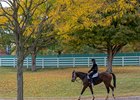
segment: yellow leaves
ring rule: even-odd
[[[72,2],[70,1],[72,0],[58,0],[57,3],[58,4],[64,5],[65,4],[69,6],[69,4],[70,6]]]
[[[0,9],[0,16],[1,14],[0,19],[0,24],[3,24],[7,22],[9,20],[7,18],[3,16],[4,12],[3,13],[2,9]],[[8,13],[8,8],[7,11]],[[5,10],[6,10],[6,9],[5,8]]]
[[[59,27],[59,33],[57,34],[62,34],[66,32],[70,29],[70,26],[67,24],[60,24]]]
[[[81,8],[78,8],[80,9],[76,9],[73,13],[75,13],[73,15],[77,17],[77,18],[84,14],[85,12],[86,11]]]
[[[109,26],[111,22],[112,18],[110,20],[110,17],[106,18],[102,23],[101,22],[102,26]]]
[[[23,35],[25,36],[29,36],[33,30],[32,31],[32,27],[28,27],[24,33]]]
[[[4,17],[0,17],[0,23],[3,24],[7,22],[8,20],[8,19]]]
[[[105,8],[100,11],[104,14],[102,19],[100,19],[102,20],[98,22],[103,25],[104,27],[104,25],[108,25],[111,24],[111,20],[114,19],[112,20],[120,19],[124,16],[123,15],[129,12],[132,13],[130,12],[134,12],[134,11],[136,0],[127,1],[125,0],[119,0],[115,2],[114,2],[104,5],[104,7],[102,8]]]
[[[93,21],[88,18],[84,18],[85,22],[84,20],[83,25],[86,27],[84,28],[89,28],[93,26],[95,24],[92,22]]]
[[[92,19],[88,18],[89,14],[94,15],[98,8],[100,8],[102,4],[99,0],[74,0],[74,3],[71,3],[71,0],[58,0],[56,4],[57,4],[56,11],[51,12],[51,16],[55,16],[55,20],[53,22],[55,23],[56,21],[57,28],[59,31],[63,33],[68,32],[74,29],[75,28],[79,27],[83,27],[83,26],[87,27],[87,28],[92,26],[94,23]],[[66,8],[64,9],[62,11],[62,8]]]

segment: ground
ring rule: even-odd
[[[71,72],[74,70],[84,72],[86,72],[90,69],[86,67],[82,68],[72,68],[52,69],[41,69],[36,72],[32,72],[29,70],[25,70],[24,75],[24,97],[35,97],[33,98],[24,98],[24,100],[77,100],[78,97],[81,91],[82,86],[82,82],[79,80],[76,82],[72,83],[71,80]],[[137,66],[120,67],[116,66],[118,67],[113,67],[113,71],[115,74],[117,78],[117,87],[115,91],[116,100],[140,100],[140,87],[139,89],[140,83],[140,66],[136,67]],[[16,100],[16,98],[12,99],[9,98],[16,97],[16,71],[16,70],[17,69],[1,67],[0,70],[0,100]],[[101,84],[94,87],[94,94],[96,98],[95,100],[103,100],[106,95],[106,91],[105,87],[103,83],[101,83]],[[91,94],[89,90],[90,89],[86,89],[81,99],[82,100],[91,100]],[[100,67],[99,69],[102,73],[105,69],[105,67]],[[110,96],[109,100],[113,100],[110,92],[109,96]],[[132,97],[132,96],[136,96],[137,97]],[[42,98],[37,98],[37,97],[41,97]],[[7,98],[8,99],[3,99],[3,98]],[[126,98],[121,98],[124,97]]]
[[[26,98],[23,100],[77,100],[77,98]],[[136,100],[140,100],[140,96],[130,96],[128,97],[116,97],[116,99],[115,100]],[[82,97],[81,100],[92,100],[92,98],[90,97]],[[7,98],[3,99],[1,98],[0,100],[16,100],[16,98],[10,99],[12,98]],[[103,98],[97,98],[94,100],[106,100]],[[108,100],[114,100],[113,98],[110,97]]]

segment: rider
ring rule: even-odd
[[[96,80],[92,79],[98,76],[98,65],[96,63],[95,59],[91,59],[92,63],[92,67],[91,68],[88,72],[88,76],[87,77],[91,85],[92,85],[96,82],[94,81]]]

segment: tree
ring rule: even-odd
[[[107,54],[107,71],[112,72],[112,62],[115,55],[127,44],[134,41],[134,40],[138,40],[137,35],[138,37],[139,32],[136,32],[135,30],[138,26],[139,28],[139,15],[136,4],[137,3],[136,1],[130,2],[128,2],[124,0],[120,1],[116,1],[112,3],[109,4],[105,10],[106,11],[101,12],[101,21],[99,24],[101,25],[98,25],[93,28],[94,38],[97,41],[94,41],[94,46],[100,49],[101,50],[106,50]],[[106,24],[106,25],[104,24],[105,22]]]
[[[122,1],[116,1],[104,3],[104,5],[98,10],[97,11],[96,16],[92,19],[97,22],[96,23],[92,28],[86,28],[74,30],[71,35],[72,36],[74,36],[75,43],[78,39],[78,42],[80,39],[80,43],[81,45],[85,44],[91,47],[98,49],[107,54],[107,70],[108,72],[112,72],[112,62],[115,55],[127,44],[134,41],[134,40],[137,41],[139,36],[139,21],[140,19],[138,10],[138,6],[136,6],[137,1],[133,2],[127,2],[124,0],[120,0]]]
[[[14,39],[16,46],[17,65],[17,100],[23,100],[23,63],[26,56],[29,55],[29,54],[32,49],[32,48],[38,41],[41,37],[43,33],[42,34],[42,30],[44,30],[45,26],[44,26],[46,22],[48,17],[46,17],[47,15],[47,10],[44,12],[38,15],[37,11],[39,11],[36,9],[40,9],[41,6],[46,7],[47,0],[21,0],[23,1],[17,0],[12,0],[14,1],[8,0],[2,0],[11,6],[8,8],[3,8],[1,4],[0,3],[1,9],[2,11],[0,15],[3,17],[4,17],[8,20],[7,21],[2,23],[1,25],[8,28],[10,30],[11,30],[14,37]],[[31,38],[33,38],[34,36],[35,38],[29,46],[28,44]],[[36,24],[35,22],[36,20]]]
[[[31,52],[32,62],[32,68],[31,66],[32,71],[35,71],[36,69],[36,57],[38,53],[41,49],[47,48],[55,42],[55,39],[56,35],[54,31],[53,33],[54,25],[52,23],[52,19],[50,16],[49,19],[47,19],[47,22],[43,25],[44,27],[42,31],[39,33],[43,33],[43,35],[41,35],[37,42],[34,43],[33,46],[32,43],[33,41],[37,41],[36,40],[36,37],[33,36],[33,38],[32,36],[28,44],[29,45],[31,45],[32,45],[32,47],[31,50],[30,54]],[[49,15],[49,13],[52,8],[52,1],[48,1],[46,8],[45,9],[42,5],[41,9],[40,7],[41,11],[37,9],[37,14],[40,15],[45,12],[48,12],[46,13],[47,17],[46,15],[47,18]],[[38,17],[37,19],[35,15],[36,20],[35,23],[32,19],[32,23],[34,23],[38,24],[37,21],[38,21]],[[36,25],[34,28],[32,26],[32,30],[36,29]]]
[[[13,38],[11,37],[13,37],[11,33],[10,35],[10,30],[7,29],[3,27],[0,27],[0,46],[1,50],[4,50],[6,54],[11,54],[12,51],[11,50],[13,43]]]
[[[50,33],[52,32],[47,33],[45,30],[45,33],[49,34],[49,36],[45,34],[41,37],[43,38],[40,38],[36,44],[34,44],[31,50],[32,62],[32,69],[31,67],[32,71],[36,71],[36,57],[39,51],[43,49],[48,48],[56,42],[55,38],[55,34]]]
[[[63,42],[68,45],[75,48],[76,49],[80,50],[80,47],[87,46],[94,48],[106,53],[107,55],[107,71],[112,72],[112,62],[115,55],[127,44],[131,42],[133,42],[133,40],[138,40],[139,34],[139,5],[136,0],[131,1],[129,0],[118,0],[120,1],[114,0],[110,0],[102,1],[104,0],[98,1],[94,0],[90,1],[87,2],[82,0],[77,2],[77,0],[72,0],[75,2],[71,4],[70,0],[67,0],[61,4],[61,0],[59,2],[61,6],[59,6],[59,10],[58,23],[55,25],[58,25],[59,34],[64,34],[61,36],[62,42]]]
[[[95,14],[97,9],[101,7],[102,3],[102,0],[69,0],[57,0],[54,4],[54,10],[52,10],[52,14],[56,16],[53,18],[55,27],[55,31],[56,31],[58,35],[57,38],[59,41],[59,46],[56,46],[57,51],[72,53],[77,53],[86,52],[85,49],[82,48],[85,47],[88,49],[89,47],[83,44],[82,46],[77,44],[81,43],[80,40],[79,40],[73,44],[76,44],[71,46],[72,43],[68,41],[74,40],[73,39],[73,38],[69,33],[74,30],[79,29],[85,28],[83,27],[89,28],[95,24],[92,20],[91,17],[93,16],[90,16]]]

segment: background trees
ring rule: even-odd
[[[74,38],[70,33],[77,29],[89,28],[95,24],[91,18],[95,14],[97,9],[101,7],[102,3],[102,1],[96,0],[79,0],[81,1],[75,0],[68,0],[62,1],[64,0],[59,0],[54,3],[55,7],[53,11],[52,9],[52,14],[56,16],[53,18],[55,27],[55,31],[57,32],[58,36],[59,44],[60,42],[59,47],[61,46],[61,51],[63,51],[65,53],[69,52],[70,53],[82,53],[86,52],[85,47],[88,49],[89,49],[89,47],[83,44],[82,46],[80,45],[79,44],[83,43],[82,42],[79,38],[75,43],[74,41],[70,42],[69,41],[74,39]],[[82,35],[82,33],[79,33],[79,35]]]
[[[94,47],[106,52],[107,54],[107,71],[112,72],[112,65],[113,57],[127,44],[131,42],[138,41],[139,34],[138,29],[139,31],[139,13],[137,3],[137,1],[133,2],[129,2],[125,1],[121,0],[123,1],[115,1],[108,4],[107,2],[107,7],[105,4],[105,8],[103,7],[104,10],[100,9],[99,10],[101,11],[98,11],[99,15],[101,15],[98,22],[96,26],[93,27],[92,32],[94,34],[92,40]],[[90,36],[89,38],[91,38]]]
[[[11,54],[12,50],[11,47],[12,49],[13,42],[13,38],[11,37],[13,37],[10,30],[6,29],[7,28],[0,27],[0,47],[4,54],[9,54],[7,55]]]
[[[73,4],[69,1],[68,0],[64,2],[59,7],[59,16],[62,16],[56,20],[60,21],[56,24],[59,25],[58,30],[59,30],[59,34],[64,34],[62,39],[62,37],[61,37],[63,45],[67,45],[74,50],[78,50],[76,52],[80,51],[83,48],[88,47],[97,49],[102,52],[105,52],[107,55],[107,71],[111,72],[112,70],[112,65],[113,57],[126,45],[135,41],[138,41],[139,33],[139,4],[136,0],[130,1],[123,0],[115,1],[110,0],[106,1],[96,1],[96,0],[85,2],[87,1],[82,1],[78,2],[75,0]]]

